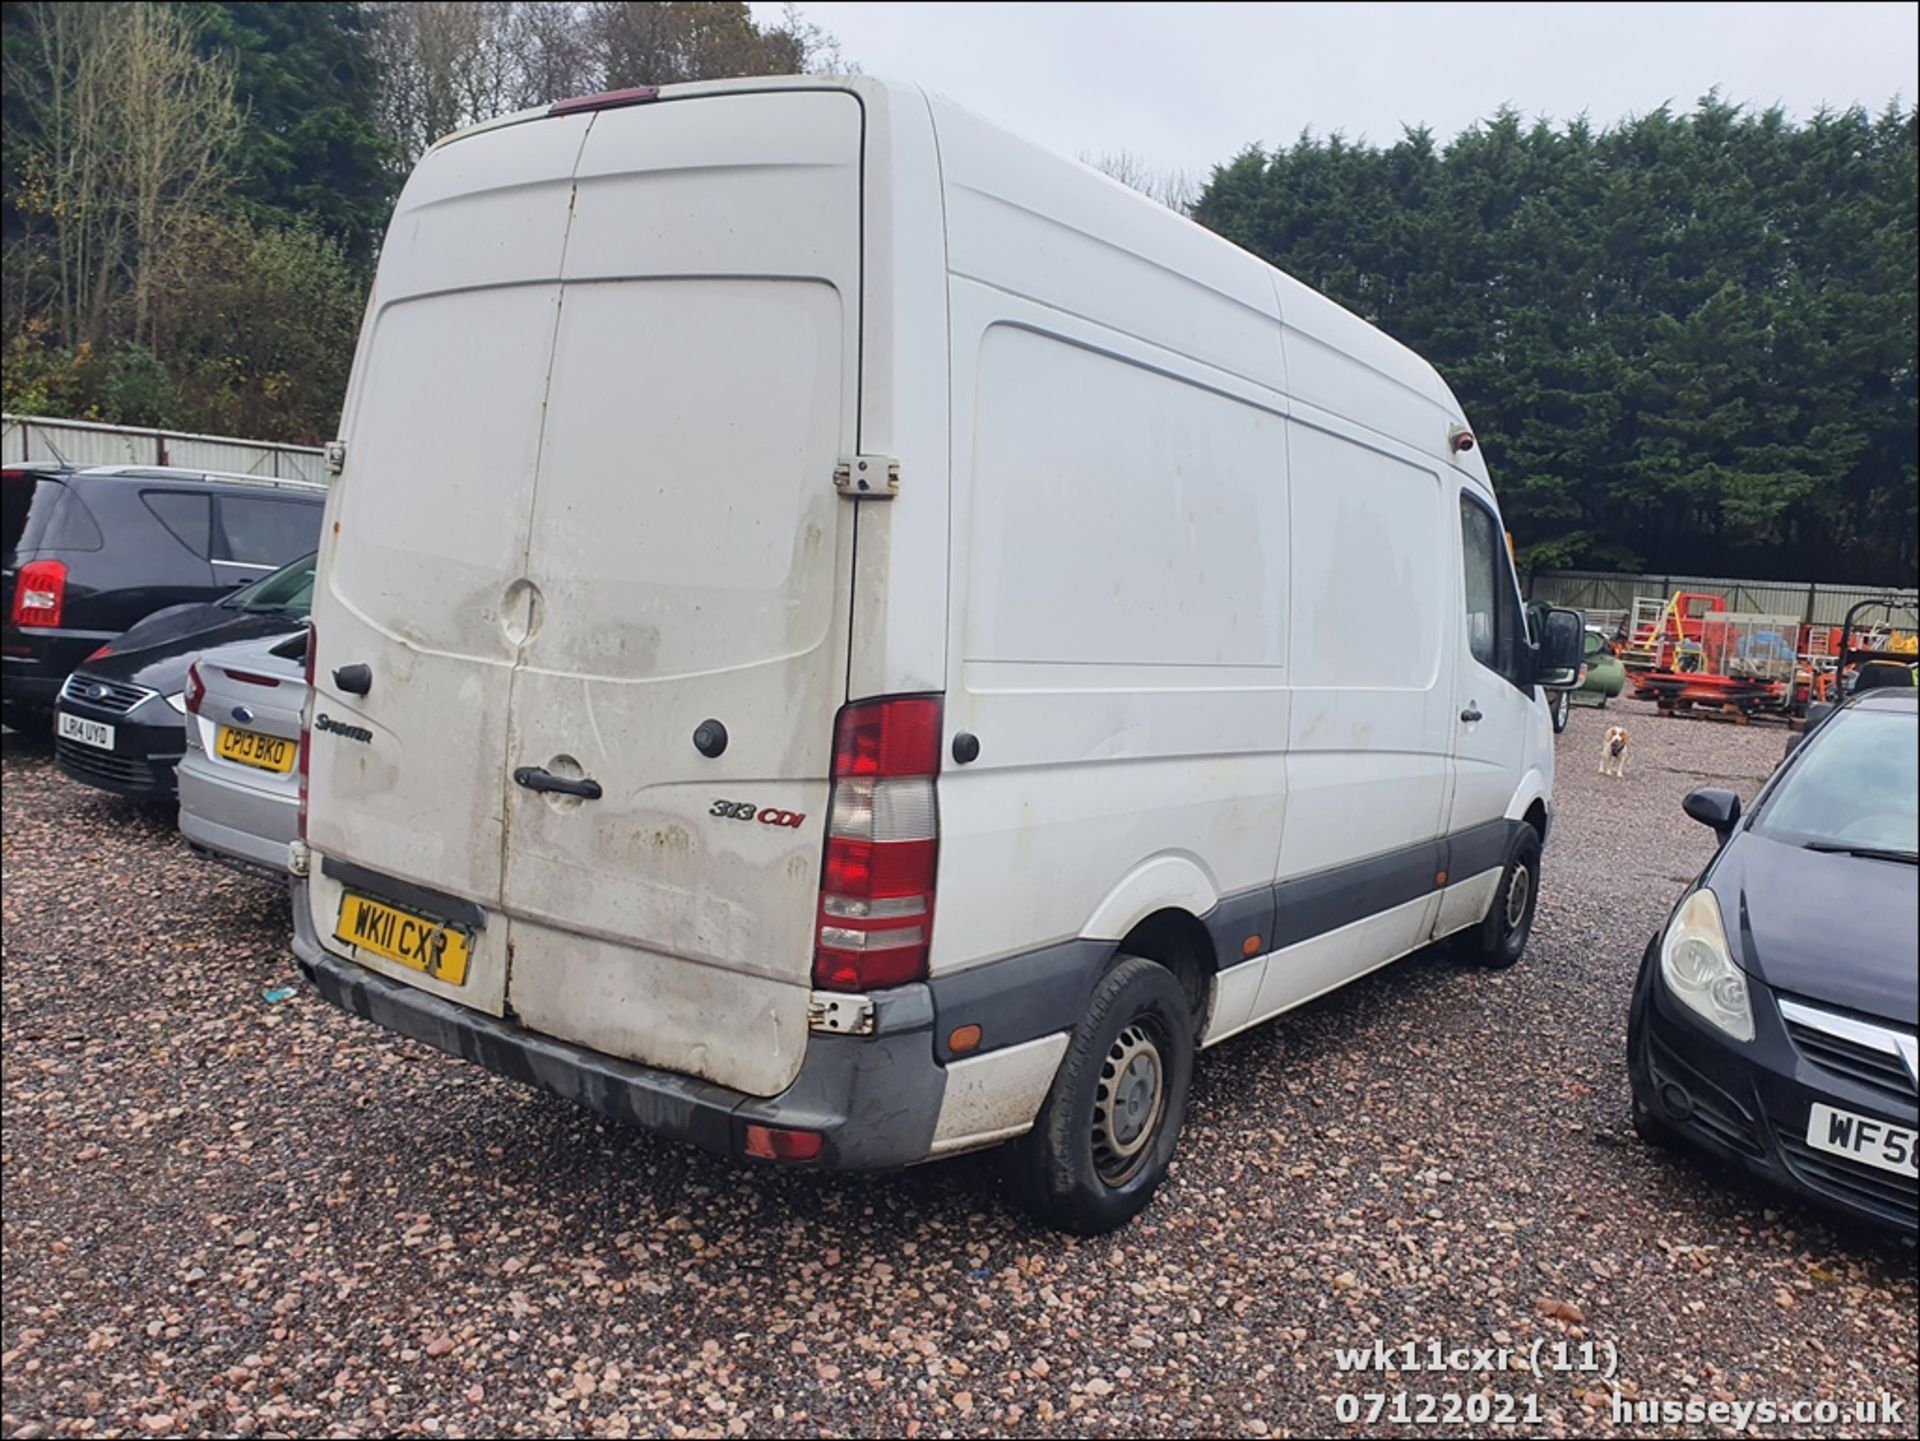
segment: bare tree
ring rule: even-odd
[[[108,3],[54,3],[40,6],[9,62],[38,71],[37,83],[7,86],[30,110],[32,143],[21,159],[20,211],[48,222],[53,232],[53,307],[64,343],[101,343],[121,306],[130,308],[132,334],[149,341],[154,287],[170,253],[228,182],[228,159],[243,122],[229,66],[196,53],[194,30],[174,7],[112,1]]]
[[[134,332],[148,338],[155,278],[163,260],[186,235],[190,226],[225,188],[230,176],[228,161],[244,122],[230,67],[198,56],[192,31],[170,7],[138,4],[115,7],[126,11],[116,24],[119,96],[123,131],[119,168],[124,172],[124,198],[132,214]]]
[[[747,5],[736,0],[598,0],[591,8],[610,87],[673,83],[724,77],[806,73],[811,50],[822,46],[818,29],[799,25],[797,14],[789,10],[786,25],[762,28],[753,19]]]
[[[1201,187],[1186,169],[1158,169],[1134,152],[1123,149],[1095,154],[1083,151],[1078,158],[1084,163],[1182,215],[1189,215],[1200,197]]]
[[[418,155],[437,138],[465,126],[521,107],[520,66],[514,43],[517,7],[502,0],[385,0],[372,6],[374,50],[382,68],[381,108],[384,125],[409,156]]]
[[[804,72],[810,74],[856,75],[861,73],[861,67],[843,55],[836,36],[822,27],[805,19],[796,4],[790,0],[783,8],[781,29],[793,37],[803,58]]]
[[[727,77],[847,70],[832,35],[804,20],[790,5],[780,24],[761,26],[740,0],[574,0],[570,3],[517,3],[513,0],[377,0],[372,8],[376,49],[384,71],[382,106],[384,124],[404,152],[413,157],[446,133],[500,114],[602,89]]]
[[[605,88],[604,66],[588,25],[585,3],[528,3],[516,5],[509,39],[520,68],[518,107],[539,105]]]

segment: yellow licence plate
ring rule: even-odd
[[[297,741],[263,734],[229,726],[221,726],[217,734],[216,751],[221,758],[282,774],[292,770],[297,754]]]
[[[348,892],[343,897],[335,938],[422,972],[432,978],[453,986],[464,984],[470,957],[471,938],[466,931],[418,916],[382,902]]]

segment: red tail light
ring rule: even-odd
[[[185,690],[184,701],[186,709],[189,713],[198,715],[206,690],[203,677],[197,661],[190,664]]]
[[[825,990],[857,991],[886,988],[925,977],[934,899],[938,833],[935,785],[940,753],[941,707],[938,697],[907,697],[855,704],[843,708],[836,721],[832,789],[817,925],[814,983]]]
[[[62,624],[68,567],[62,560],[37,560],[21,566],[17,574],[10,618],[14,625],[53,628]]]
[[[309,621],[304,664],[306,695],[302,709],[302,719],[297,758],[298,782],[297,837],[304,843],[307,838],[309,795],[311,720],[315,698],[313,689],[316,674],[317,630]]]

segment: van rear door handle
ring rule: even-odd
[[[1461,710],[1460,719],[1463,723],[1472,723],[1480,721],[1483,717],[1482,712],[1475,706],[1470,704],[1468,708]]]
[[[602,786],[596,781],[586,777],[577,779],[555,776],[542,767],[519,767],[512,774],[516,783],[531,790],[569,795],[586,800],[597,800],[603,796]]]

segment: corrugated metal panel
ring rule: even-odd
[[[1912,589],[1852,586],[1790,581],[1769,582],[1693,576],[1583,572],[1538,572],[1531,580],[1529,595],[1543,602],[1593,611],[1629,611],[1636,597],[1665,598],[1679,591],[1703,592],[1724,597],[1730,610],[1789,616],[1835,626],[1844,620],[1847,610],[1858,601],[1890,597],[1910,610],[1920,604],[1920,593]]]
[[[329,478],[320,449],[278,443],[8,414],[0,431],[0,456],[7,460],[64,459],[76,465],[164,465],[325,483]]]

